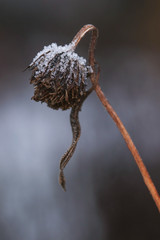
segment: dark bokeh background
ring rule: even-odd
[[[138,169],[117,128],[102,106],[94,92],[85,102],[80,115],[82,134],[75,153],[65,171],[67,182],[67,193],[63,192],[58,183],[59,160],[70,144],[72,137],[69,121],[69,111],[64,112],[51,110],[44,104],[37,103],[30,100],[33,93],[33,88],[29,83],[31,72],[21,72],[32,60],[36,53],[41,50],[43,46],[55,42],[62,45],[70,42],[75,34],[84,24],[91,23],[99,28],[100,34],[96,51],[96,58],[101,67],[101,74],[100,83],[106,95],[126,126],[142,156],[156,186],[159,190],[160,174],[160,93],[160,0],[153,0],[100,0],[96,1],[82,0],[0,0],[0,240],[7,240],[43,240],[60,239],[79,240],[97,239],[122,240],[141,240],[160,239],[160,224],[158,211],[143,181]],[[81,43],[78,49],[79,54],[86,56],[89,39],[88,35]]]

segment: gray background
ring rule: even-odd
[[[96,59],[101,67],[100,83],[105,94],[125,125],[133,139],[149,171],[156,186],[159,190],[160,173],[160,96],[159,92],[160,86],[160,2],[148,0],[144,1],[132,0],[100,0],[96,1],[82,0],[0,0],[0,240],[7,240],[47,240],[56,239],[79,240],[98,239],[141,240],[160,239],[159,215],[155,205],[143,181],[138,169],[117,128],[102,106],[94,92],[85,102],[80,115],[82,134],[75,153],[65,170],[65,174],[67,182],[67,193],[63,192],[58,183],[59,161],[61,157],[70,145],[72,137],[69,121],[69,111],[54,111],[45,105],[30,100],[33,94],[33,87],[29,84],[31,72],[21,72],[29,64],[38,51],[42,50],[43,46],[56,42],[61,45],[69,43],[77,32],[84,24],[91,23],[98,27],[100,33],[96,50]],[[89,39],[89,33],[79,46],[77,50],[79,54],[86,57]]]

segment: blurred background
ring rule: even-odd
[[[44,46],[55,42],[60,45],[68,44],[81,27],[85,24],[91,23],[98,27],[100,33],[96,50],[96,59],[101,67],[100,83],[105,94],[125,125],[137,147],[157,188],[160,192],[160,97],[160,1],[156,0],[129,0],[63,0],[0,0],[0,240],[7,240],[43,240],[60,239],[78,240],[99,239],[120,240],[131,239],[141,240],[160,239],[160,224],[158,211],[145,185],[137,167],[119,132],[114,123],[101,104],[95,93],[86,100],[80,114],[82,133],[76,151],[65,170],[65,174],[67,182],[67,192],[65,193],[58,184],[59,164],[61,157],[70,145],[72,136],[69,120],[70,111],[58,111],[50,109],[44,104],[31,101],[34,89],[30,84],[31,71],[22,72],[31,62],[33,58]],[[81,42],[77,50],[80,55],[87,57],[90,33]]]

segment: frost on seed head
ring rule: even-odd
[[[79,57],[74,51],[74,47],[73,43],[63,46],[59,46],[55,43],[50,44],[52,45],[45,46],[43,50],[38,53],[33,60],[29,67],[33,72],[31,79],[31,84],[33,84],[35,89],[34,96],[31,98],[36,101],[47,102],[48,106],[54,109],[58,109],[60,108],[64,110],[72,107],[75,103],[80,102],[82,96],[86,95],[86,84],[88,76],[92,73],[91,67],[86,65],[86,61],[83,57]]]

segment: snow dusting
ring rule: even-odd
[[[54,70],[55,64],[57,60],[58,57],[59,59],[59,64],[58,62],[59,68],[59,69],[62,73],[66,71],[69,61],[71,64],[71,69],[75,68],[74,67],[74,63],[76,62],[81,66],[85,68],[86,68],[86,59],[82,58],[84,57],[79,57],[74,51],[74,44],[72,41],[72,43],[62,46],[57,46],[57,44],[56,43],[52,43],[52,44],[48,46],[44,46],[43,50],[38,53],[35,57],[32,62],[29,66],[31,68],[36,68],[36,75],[42,74],[46,72],[46,69],[50,70],[50,71]],[[90,67],[87,67],[86,71],[91,71]],[[49,69],[48,68],[49,65]]]

